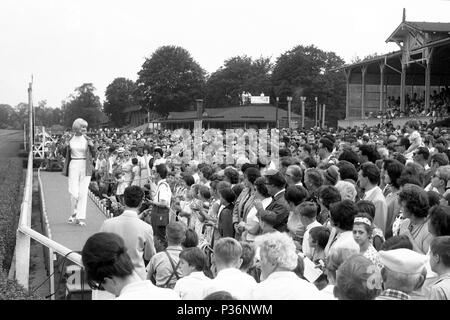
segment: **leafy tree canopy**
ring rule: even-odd
[[[106,99],[104,105],[104,111],[106,115],[108,115],[111,120],[116,126],[120,127],[125,124],[125,119],[122,112],[127,108],[136,104],[135,96],[137,89],[137,85],[131,80],[121,77],[113,80],[112,84],[109,84],[106,90],[105,95]]]
[[[336,125],[336,121],[341,118],[345,109],[346,81],[343,71],[328,71],[344,65],[345,61],[333,52],[326,52],[317,48],[312,45],[307,47],[300,45],[284,53],[277,60],[272,75],[272,83],[274,87],[274,92],[276,96],[280,97],[280,101],[286,101],[287,96],[293,96],[292,108],[293,112],[300,113],[301,107],[300,96],[306,96],[305,114],[311,118],[315,118],[315,107],[316,103],[314,97],[318,97],[318,101],[319,105],[326,104],[326,119],[329,125]]]
[[[241,103],[241,96],[243,92],[247,92],[257,96],[261,93],[270,94],[271,88],[270,73],[273,66],[269,58],[261,57],[255,60],[245,55],[231,58],[225,61],[223,66],[213,73],[207,81],[206,90],[206,103],[208,107],[222,107],[235,106]]]
[[[171,111],[184,111],[189,109],[189,107],[195,104],[195,100],[203,98],[204,94],[205,77],[206,73],[197,62],[195,62],[188,51],[182,47],[174,46],[164,46],[157,49],[150,58],[146,60],[138,74],[137,87],[138,85],[138,99],[141,106],[148,110],[152,110],[162,114],[166,114]]]
[[[92,83],[86,83],[75,89],[74,93],[70,95],[69,100],[64,103],[63,104],[62,108],[64,112],[64,122],[66,126],[71,127],[74,120],[78,118],[82,118],[87,121],[90,127],[95,127],[99,124],[102,119],[103,114],[101,110],[101,105],[100,98],[94,94],[95,89]]]

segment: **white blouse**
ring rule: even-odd
[[[70,144],[71,154],[71,158],[86,158],[88,145],[85,137],[81,135],[82,136],[73,136],[69,143]]]

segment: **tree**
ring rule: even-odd
[[[196,99],[203,98],[204,94],[205,76],[206,72],[202,69],[198,63],[194,61],[189,52],[185,48],[174,46],[164,46],[157,49],[150,58],[146,60],[138,74],[137,86],[138,86],[137,96],[139,104],[147,110],[151,109],[162,114],[166,114],[171,111],[184,111],[194,104]]]
[[[11,126],[11,121],[13,117],[14,112],[15,113],[13,109],[10,105],[6,104],[0,104],[0,128],[4,129],[5,128],[9,128],[7,127]]]
[[[71,127],[74,120],[78,118],[82,118],[87,121],[90,127],[96,127],[100,122],[102,118],[103,114],[101,110],[101,105],[100,98],[94,94],[95,89],[92,83],[86,83],[81,86],[75,89],[74,93],[70,95],[68,101],[64,102],[62,107],[64,115],[64,122],[66,126]]]
[[[136,104],[134,96],[137,90],[136,84],[131,80],[122,77],[114,79],[112,83],[108,85],[105,94],[106,99],[104,105],[104,111],[109,117],[116,127],[120,127],[124,125],[124,118],[122,113],[124,109],[125,109]]]
[[[354,56],[351,61],[351,64],[353,64],[365,61],[366,60],[372,59],[378,56],[379,56],[377,52],[364,56],[364,58],[360,58],[359,56]]]
[[[258,96],[261,92],[270,93],[271,89],[270,73],[272,69],[272,64],[269,58],[261,57],[255,61],[250,57],[244,55],[230,58],[224,62],[224,66],[221,67],[210,76],[206,85],[206,105],[209,107],[226,107],[239,105],[241,101],[241,93],[248,92]]]
[[[305,108],[305,114],[313,118],[315,117],[315,107],[316,103],[314,98],[318,97],[319,105],[326,104],[326,120],[328,125],[336,126],[338,119],[342,118],[345,111],[345,102],[346,86],[345,76],[343,71],[330,71],[344,65],[344,60],[338,56],[333,52],[325,52],[313,46],[306,47],[300,45],[284,53],[277,60],[272,75],[272,83],[274,87],[274,94],[280,98],[280,101],[285,101],[287,96],[293,96],[292,111],[300,114],[301,106],[300,96],[307,97]]]

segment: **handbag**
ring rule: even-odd
[[[170,209],[167,207],[165,207],[154,205],[153,206],[151,214],[151,225],[155,227],[164,227],[168,225],[169,223],[169,213]],[[158,202],[160,201],[159,194],[159,189],[157,192]],[[169,187],[167,183],[166,182],[167,187]]]

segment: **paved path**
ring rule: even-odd
[[[82,227],[68,224],[67,221],[70,215],[70,196],[68,192],[68,178],[63,176],[61,172],[52,172],[40,171],[45,201],[52,238],[55,241],[74,251],[80,251],[88,238],[99,230],[103,222],[106,218],[91,199],[88,197],[86,221],[86,226]]]

